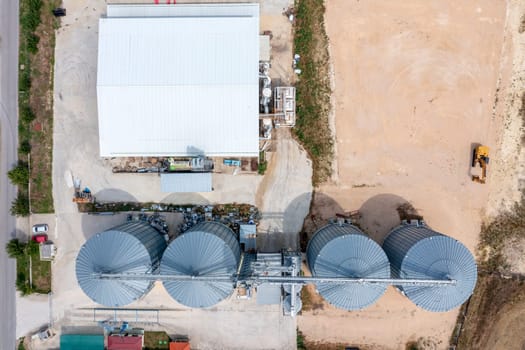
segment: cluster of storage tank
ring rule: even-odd
[[[214,222],[204,222],[193,227],[167,245],[162,235],[145,222],[130,222],[98,234],[88,240],[81,248],[76,260],[76,275],[81,289],[94,301],[105,306],[116,307],[128,304],[144,296],[153,286],[153,281],[118,279],[99,279],[95,274],[162,274],[192,276],[231,276],[236,272],[240,258],[240,247],[234,232],[224,225]],[[178,281],[168,280],[162,282],[172,298],[184,305],[197,308],[209,307],[228,297],[233,291],[233,283],[227,281],[223,282],[195,280]]]
[[[382,247],[356,227],[349,224],[342,225],[332,224],[318,230],[309,243],[307,250],[308,265],[314,277],[344,277],[359,278],[439,280],[455,280],[456,284],[438,285],[396,285],[399,290],[418,306],[429,311],[440,312],[451,310],[466,301],[472,293],[477,279],[477,267],[473,256],[465,246],[456,240],[432,230],[425,225],[418,222],[417,224],[404,224],[392,230],[384,241]],[[330,303],[337,307],[348,310],[359,310],[376,302],[386,290],[388,285],[364,282],[357,284],[334,284],[320,283],[316,285],[318,292]]]
[[[94,301],[105,306],[116,307],[128,304],[144,296],[154,286],[151,280],[99,279],[95,274],[153,274],[212,277],[210,280],[164,280],[163,284],[171,297],[181,304],[196,308],[210,307],[231,295],[234,287],[232,281],[213,281],[213,277],[233,276],[238,268],[241,254],[238,241],[232,230],[220,223],[206,222],[193,227],[167,245],[162,235],[144,222],[130,222],[93,236],[83,245],[77,257],[76,272],[80,288]],[[400,285],[396,287],[414,303],[429,311],[447,311],[461,305],[472,294],[477,278],[477,269],[475,261],[468,249],[458,241],[434,231],[423,225],[404,224],[391,231],[381,246],[353,225],[330,224],[318,230],[309,243],[307,250],[307,261],[313,277],[336,277],[389,279],[456,280],[454,285]],[[321,296],[336,307],[348,310],[359,310],[376,302],[386,291],[388,285],[363,281],[359,283],[317,283],[316,287]],[[293,301],[295,312],[301,309],[300,286],[295,284],[293,293],[290,285],[283,285],[286,293],[283,307],[290,309]]]

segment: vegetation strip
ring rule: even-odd
[[[294,50],[300,57],[297,67],[301,70],[298,81],[296,85],[297,93],[296,111],[297,115],[295,134],[308,152],[313,161],[313,185],[315,186],[327,180],[331,174],[331,169],[333,153],[333,136],[329,127],[330,97],[331,93],[329,71],[328,39],[324,27],[324,15],[325,9],[323,0],[296,0],[295,7]]]
[[[463,305],[458,317],[456,328],[451,339],[451,345],[457,345],[457,349],[470,349],[479,348],[490,334],[494,323],[505,310],[507,306],[525,302],[524,276],[516,276],[508,271],[509,266],[504,254],[504,248],[515,240],[525,239],[525,192],[523,192],[521,201],[515,204],[512,210],[500,214],[489,223],[482,226],[478,249],[480,257],[478,283],[468,304]]]
[[[51,291],[51,261],[40,261],[39,244],[33,241],[26,243],[21,242],[17,239],[12,239],[6,246],[6,250],[9,256],[17,260],[17,270],[16,287],[24,296],[33,293],[39,293],[46,294]],[[31,269],[30,266],[30,259],[31,261]]]
[[[18,195],[12,204],[11,211],[12,215],[28,216],[30,212],[41,213],[53,212],[52,185],[51,173],[52,161],[52,141],[53,123],[52,92],[55,34],[58,23],[51,12],[59,2],[55,0],[20,0],[19,74],[19,141],[18,156],[20,161],[10,175],[12,182],[18,186]],[[28,171],[23,170],[24,166]],[[27,181],[25,175],[27,172]]]

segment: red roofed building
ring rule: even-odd
[[[143,336],[128,336],[112,335],[108,337],[108,350],[142,350],[143,344]]]
[[[190,350],[190,343],[188,342],[170,342],[169,350]]]

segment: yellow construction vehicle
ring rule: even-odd
[[[472,181],[483,184],[485,184],[487,175],[487,168],[489,161],[489,149],[487,146],[479,145],[474,148],[473,152],[472,165]]]

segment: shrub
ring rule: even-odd
[[[8,172],[8,177],[13,184],[21,186],[26,185],[29,183],[29,171],[28,164],[24,162],[20,161],[19,161],[17,166]]]
[[[24,249],[25,251],[26,244],[21,242],[18,239],[14,238],[16,239],[11,239],[6,245],[6,251],[9,257],[14,258],[21,257],[24,253]]]
[[[25,105],[21,107],[19,111],[19,117],[21,121],[28,124],[32,122],[36,117],[32,110],[30,106],[26,105]]]
[[[31,135],[31,131],[30,131],[29,127],[28,127],[22,123],[19,123],[18,127],[19,139],[30,139]]]
[[[24,345],[24,337],[22,337],[21,339],[20,337],[19,344],[17,350],[26,350],[25,346]]]
[[[29,284],[29,282],[25,272],[18,272],[17,275],[16,286],[17,290],[21,292],[21,294],[25,296],[26,295],[31,294],[31,287]]]
[[[31,150],[31,146],[30,142],[26,139],[21,142],[19,149],[19,153],[28,154],[29,154]]]
[[[38,51],[38,45],[40,38],[36,35],[32,33],[27,36],[27,48],[29,52],[34,54],[35,53]]]
[[[29,71],[26,66],[26,68],[20,72],[19,79],[19,91],[26,92],[28,92],[31,86],[31,80],[30,76]]]
[[[30,240],[27,245],[27,252],[30,256],[31,255],[39,254],[39,244],[36,242],[32,240]]]
[[[16,199],[12,201],[11,210],[10,208],[11,215],[22,216],[27,216],[30,214],[29,209],[29,199],[28,195],[19,191]]]
[[[263,175],[264,175],[267,169],[267,161],[262,161],[258,163],[258,174]]]

